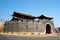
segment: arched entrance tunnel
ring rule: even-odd
[[[46,26],[46,34],[50,34],[51,32],[51,27],[48,23]]]

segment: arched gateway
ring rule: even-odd
[[[46,26],[46,34],[50,34],[51,32],[51,27],[48,23]]]
[[[22,33],[20,32],[28,32],[26,33],[31,32],[37,32],[41,34],[42,33],[46,34],[44,33],[49,34],[54,32],[54,24],[52,20],[50,20],[54,18],[47,17],[43,15],[37,17],[30,15],[25,14],[21,12],[22,13],[16,12],[14,12],[12,16],[12,19],[10,21],[6,21],[4,25],[4,31],[7,32],[13,32],[11,33],[15,32],[18,33],[18,32]],[[36,18],[40,20],[35,20],[33,19],[37,19]],[[50,24],[45,24],[48,23]]]

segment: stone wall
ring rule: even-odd
[[[7,32],[45,32],[46,30],[46,24],[50,24],[51,26],[51,30],[54,31],[54,25],[53,21],[45,19],[41,20],[38,21],[36,19],[35,21],[31,20],[25,20],[21,21],[23,20],[13,21],[6,21],[4,25],[4,31]]]

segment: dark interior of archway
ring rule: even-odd
[[[47,24],[46,27],[46,34],[50,34],[51,32],[51,28],[49,24]]]

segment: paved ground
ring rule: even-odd
[[[0,40],[60,40],[60,36],[32,36],[34,37],[30,36],[12,36],[0,35]]]

